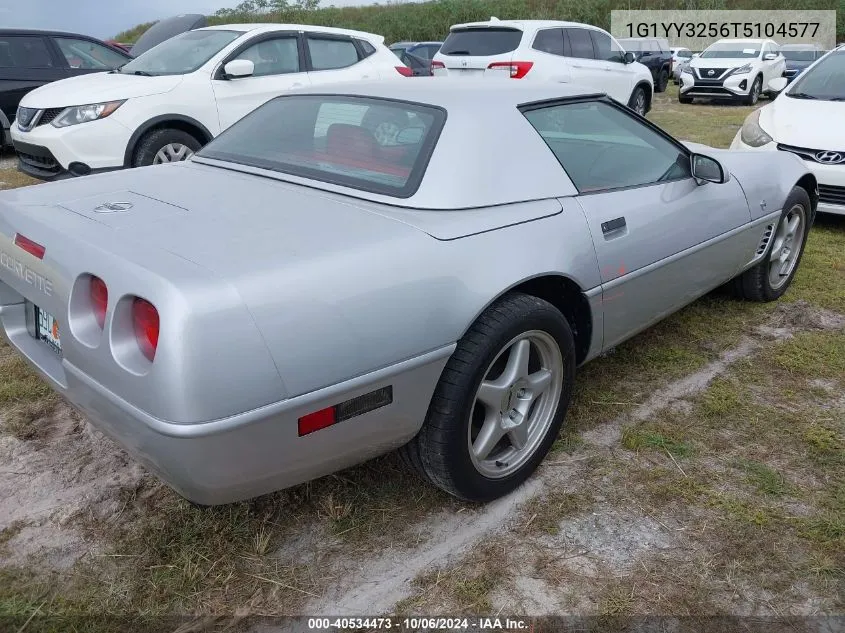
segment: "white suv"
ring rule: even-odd
[[[754,105],[771,80],[782,75],[786,67],[785,58],[779,51],[779,46],[774,40],[750,39],[722,39],[709,46],[698,56],[692,59],[688,68],[682,71],[679,92],[679,102],[684,103],[691,103],[695,97],[713,99],[728,99]]]
[[[10,132],[22,171],[35,177],[49,180],[123,168],[184,160],[219,133],[268,100],[290,90],[311,85],[363,79],[391,78],[402,79],[408,70],[384,44],[382,36],[350,30],[300,25],[251,24],[217,26],[185,32],[161,43],[115,71],[57,81],[28,93],[22,100]]]
[[[432,63],[432,71],[435,76],[454,76],[470,78],[502,77],[516,79],[532,79],[580,84],[590,86],[644,115],[650,109],[653,92],[653,82],[650,71],[622,48],[606,31],[590,25],[569,22],[528,20],[504,21],[491,17],[491,21],[454,25]]]

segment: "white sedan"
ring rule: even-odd
[[[819,195],[818,212],[845,215],[845,127],[838,123],[845,120],[845,46],[840,46],[817,61],[788,86],[772,103],[754,111],[748,117],[732,142],[731,149],[790,152],[800,156],[818,181]],[[783,88],[787,80],[780,77],[769,84],[772,89]]]

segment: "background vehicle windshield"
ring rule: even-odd
[[[786,60],[797,61],[814,61],[818,56],[817,50],[810,47],[800,47],[791,48],[787,46],[781,46],[780,51]]]
[[[845,51],[837,51],[827,56],[810,69],[802,73],[789,90],[786,96],[797,95],[822,100],[845,101]]]
[[[761,50],[761,43],[754,43],[733,42],[729,43],[715,43],[709,47],[700,54],[700,58],[711,58],[734,59],[754,58],[759,57]]]
[[[483,56],[498,55],[513,51],[518,47],[522,38],[523,32],[514,28],[483,27],[459,29],[452,31],[446,39],[440,50],[442,55]]]
[[[243,32],[226,30],[197,30],[183,33],[165,41],[144,53],[121,68],[121,72],[131,74],[168,75],[185,74],[193,72],[199,68],[226,46],[240,36]]]
[[[323,95],[295,95],[275,98],[259,108],[223,133],[199,152],[198,156],[251,166],[396,197],[409,197],[417,190],[446,115],[441,109],[425,105],[363,97]]]
[[[633,52],[638,52],[648,50],[648,48],[645,42],[640,40],[622,39],[618,40],[620,44],[626,51]]]

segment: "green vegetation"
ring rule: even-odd
[[[248,22],[304,23],[357,29],[384,35],[388,43],[403,40],[439,40],[445,38],[452,24],[473,21],[486,20],[493,16],[503,19],[557,19],[583,22],[610,29],[610,10],[663,9],[678,9],[678,0],[440,0],[418,3],[393,3],[354,7],[333,7],[313,8],[316,3],[311,0],[302,0],[293,4],[278,0],[248,0],[233,8],[221,10],[209,19],[212,24]],[[689,9],[733,9],[796,10],[796,0],[684,0],[683,7]],[[845,0],[803,0],[801,9],[837,9],[837,33],[840,40],[845,32]],[[134,41],[142,31],[140,26],[116,35],[117,41]]]

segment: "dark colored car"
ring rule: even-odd
[[[397,42],[389,47],[405,65],[411,69],[413,76],[426,76],[431,75],[431,62],[433,57],[441,49],[442,42]]]
[[[780,46],[780,51],[786,59],[786,67],[782,76],[787,78],[788,83],[794,80],[797,76],[818,59],[824,55],[827,51],[817,44],[785,44]]]
[[[618,40],[619,44],[628,52],[633,52],[635,60],[644,65],[650,70],[653,79],[655,92],[661,92],[665,91],[672,73],[673,58],[667,41],[657,38],[627,38]]]
[[[132,59],[128,53],[89,36],[62,32],[12,29],[0,29],[0,146],[11,144],[8,131],[22,97],[31,90],[51,82],[88,73],[108,71],[123,65]]]

